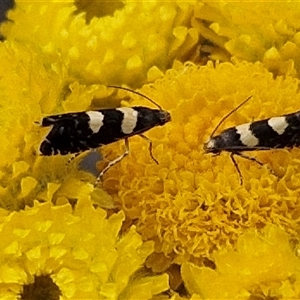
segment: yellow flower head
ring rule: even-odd
[[[191,27],[190,20],[194,3],[184,3],[180,1],[165,2],[155,1],[136,2],[128,1],[124,7],[117,7],[112,15],[94,17],[87,25],[85,13],[75,14],[76,6],[70,1],[66,2],[56,1],[41,1],[32,3],[19,0],[16,4],[16,8],[8,13],[8,18],[13,22],[8,22],[2,26],[3,35],[9,40],[16,40],[32,44],[43,54],[45,63],[52,63],[63,58],[63,62],[70,75],[83,83],[125,84],[133,86],[140,86],[147,80],[153,80],[162,75],[160,70],[165,70],[171,65],[174,58],[185,60],[196,47],[198,40],[198,34],[196,29]],[[105,10],[108,5],[116,6],[112,3],[99,1],[95,4],[98,10]],[[88,13],[90,7],[86,6]]]
[[[139,137],[131,137],[130,142],[130,155],[119,164],[111,168],[104,178],[103,186],[114,196],[115,200],[125,213],[130,223],[134,223],[145,240],[155,240],[156,252],[148,261],[148,265],[157,270],[162,270],[173,262],[180,263],[187,260],[197,261],[205,256],[209,258],[213,250],[234,245],[238,237],[247,228],[259,228],[269,223],[275,223],[296,235],[299,212],[298,196],[300,187],[300,176],[298,160],[299,149],[294,149],[290,152],[286,149],[257,152],[253,155],[266,165],[262,167],[251,161],[236,157],[245,183],[240,186],[238,174],[227,153],[216,156],[204,153],[203,146],[215,127],[224,116],[252,94],[252,99],[229,118],[221,127],[226,128],[240,124],[296,111],[300,102],[297,92],[299,82],[291,78],[274,78],[261,65],[245,63],[234,66],[228,62],[214,67],[211,63],[204,67],[176,64],[163,79],[158,81],[151,87],[144,87],[141,91],[156,101],[172,114],[172,121],[161,128],[152,129],[147,135],[153,141],[153,154],[159,162],[157,166],[150,158],[147,142]],[[112,144],[107,150],[113,158],[124,151],[121,146],[112,153]],[[140,98],[135,100],[134,104],[145,103]],[[269,168],[275,172],[276,176],[271,173]]]
[[[75,81],[71,82],[64,72],[64,67],[58,62],[49,66],[44,65],[40,55],[36,53],[32,47],[13,42],[5,42],[0,44],[0,52],[3,62],[0,66],[1,79],[0,84],[0,104],[1,108],[0,125],[0,135],[1,139],[0,148],[1,155],[0,168],[0,207],[12,210],[17,210],[27,205],[32,205],[34,200],[49,201],[64,203],[68,198],[77,199],[79,194],[92,195],[96,202],[101,198],[108,203],[111,202],[108,195],[94,190],[92,185],[87,185],[80,181],[85,174],[75,179],[78,170],[72,165],[67,165],[68,157],[57,156],[49,157],[43,157],[39,155],[39,145],[49,129],[40,128],[35,122],[39,122],[43,116],[56,113],[85,110],[94,105],[98,107],[111,106],[118,106],[120,101],[115,96],[111,96],[114,92],[100,85],[84,86]]]
[[[215,271],[210,268],[196,266],[191,263],[184,263],[181,271],[183,279],[190,294],[194,294],[192,299],[197,299],[196,293],[200,296],[200,299],[237,299],[241,300],[256,299],[265,299],[272,297],[275,299],[298,299],[300,295],[300,261],[293,251],[289,242],[289,235],[273,225],[267,226],[260,233],[255,229],[251,229],[247,230],[238,238],[236,251],[230,250],[221,250],[213,255],[216,265]]]
[[[297,1],[284,2],[280,1],[262,2],[244,1],[205,1],[204,4],[201,0],[195,9],[195,22],[192,24],[198,29],[201,36],[205,38],[207,42],[203,41],[201,48],[202,53],[208,55],[211,59],[232,61],[232,56],[234,61],[242,61],[244,60],[253,62],[260,61],[272,72],[276,75],[281,74],[288,74],[299,77],[300,65],[300,22],[299,15],[300,3]]]
[[[65,299],[149,299],[155,294],[162,292],[168,288],[168,279],[166,275],[148,277],[142,273],[136,274],[142,265],[145,259],[153,250],[153,244],[148,242],[144,243],[133,227],[120,238],[119,231],[124,217],[122,213],[116,214],[108,218],[103,210],[93,208],[87,199],[83,199],[72,213],[71,205],[54,207],[49,204],[40,204],[36,203],[35,207],[4,216],[4,211],[0,220],[1,236],[0,299],[15,299],[19,294],[24,299],[60,299],[59,296]]]

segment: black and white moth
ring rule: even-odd
[[[80,154],[81,152],[97,148],[124,139],[126,149],[124,153],[109,163],[106,168],[102,170],[97,179],[97,183],[106,171],[113,165],[122,160],[125,156],[129,154],[129,145],[128,138],[137,134],[149,142],[149,150],[152,158],[157,164],[157,160],[152,156],[152,141],[142,134],[154,127],[163,125],[171,120],[171,114],[164,110],[151,99],[140,93],[126,88],[115,86],[107,86],[113,88],[122,89],[134,93],[147,99],[158,107],[158,109],[153,109],[141,106],[129,107],[124,107],[77,112],[67,113],[44,117],[40,123],[42,127],[52,126],[51,130],[42,142],[39,149],[42,155],[48,156],[55,155]]]
[[[277,149],[300,147],[300,110],[294,113],[273,117],[266,119],[244,124],[229,128],[223,131],[217,136],[213,136],[224,120],[249,100],[253,96],[250,96],[237,107],[223,118],[219,123],[213,132],[208,142],[204,144],[204,150],[208,153],[219,154],[223,151],[231,152],[230,157],[238,172],[240,177],[240,182],[242,185],[242,176],[234,157],[236,155],[254,161],[260,165],[264,164],[256,159],[256,158],[245,155],[241,152],[248,151],[268,150]]]

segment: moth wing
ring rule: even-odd
[[[77,120],[82,120],[86,121],[86,113],[84,112],[80,112],[78,113],[70,113],[55,115],[51,115],[43,118],[41,122],[40,121],[40,126],[45,127],[51,126],[58,123],[62,125],[70,123],[74,123]]]

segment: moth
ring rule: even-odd
[[[79,154],[85,151],[101,147],[101,146],[110,144],[120,140],[125,140],[125,152],[121,155],[109,163],[101,172],[97,178],[96,185],[100,180],[106,171],[107,172],[109,168],[120,161],[129,154],[129,137],[138,135],[145,139],[149,144],[149,149],[150,155],[155,162],[158,163],[152,153],[152,141],[142,134],[157,126],[162,126],[171,120],[171,116],[169,112],[164,110],[150,98],[138,92],[123,87],[115,86],[108,86],[108,87],[125,90],[143,97],[155,104],[158,109],[152,109],[144,106],[124,107],[75,112],[47,116],[42,119],[39,125],[43,127],[51,127],[49,132],[42,142],[39,149],[42,155],[48,156],[53,155]]]
[[[215,133],[222,123],[234,112],[247,102],[253,96],[250,96],[223,118],[221,120],[212,133],[208,142],[204,144],[204,151],[208,153],[219,154],[223,151],[230,152],[230,157],[239,174],[241,185],[242,183],[242,176],[234,157],[236,155],[255,162],[262,166],[265,165],[253,157],[248,156],[242,153],[248,151],[254,151],[278,149],[298,147],[300,146],[300,111],[293,113],[269,118],[253,122],[243,124],[226,129],[218,135],[214,136]]]

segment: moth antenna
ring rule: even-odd
[[[213,131],[210,136],[210,138],[212,138],[217,130],[218,130],[222,123],[230,116],[235,112],[242,106],[252,98],[252,95],[247,98],[241,103],[231,111],[222,118]]]
[[[162,107],[160,106],[154,101],[150,98],[145,95],[142,94],[136,91],[132,90],[128,88],[117,86],[111,85],[106,86],[109,87],[119,89],[125,90],[138,95],[146,99],[156,106],[157,108],[158,106],[159,110],[162,110]]]

